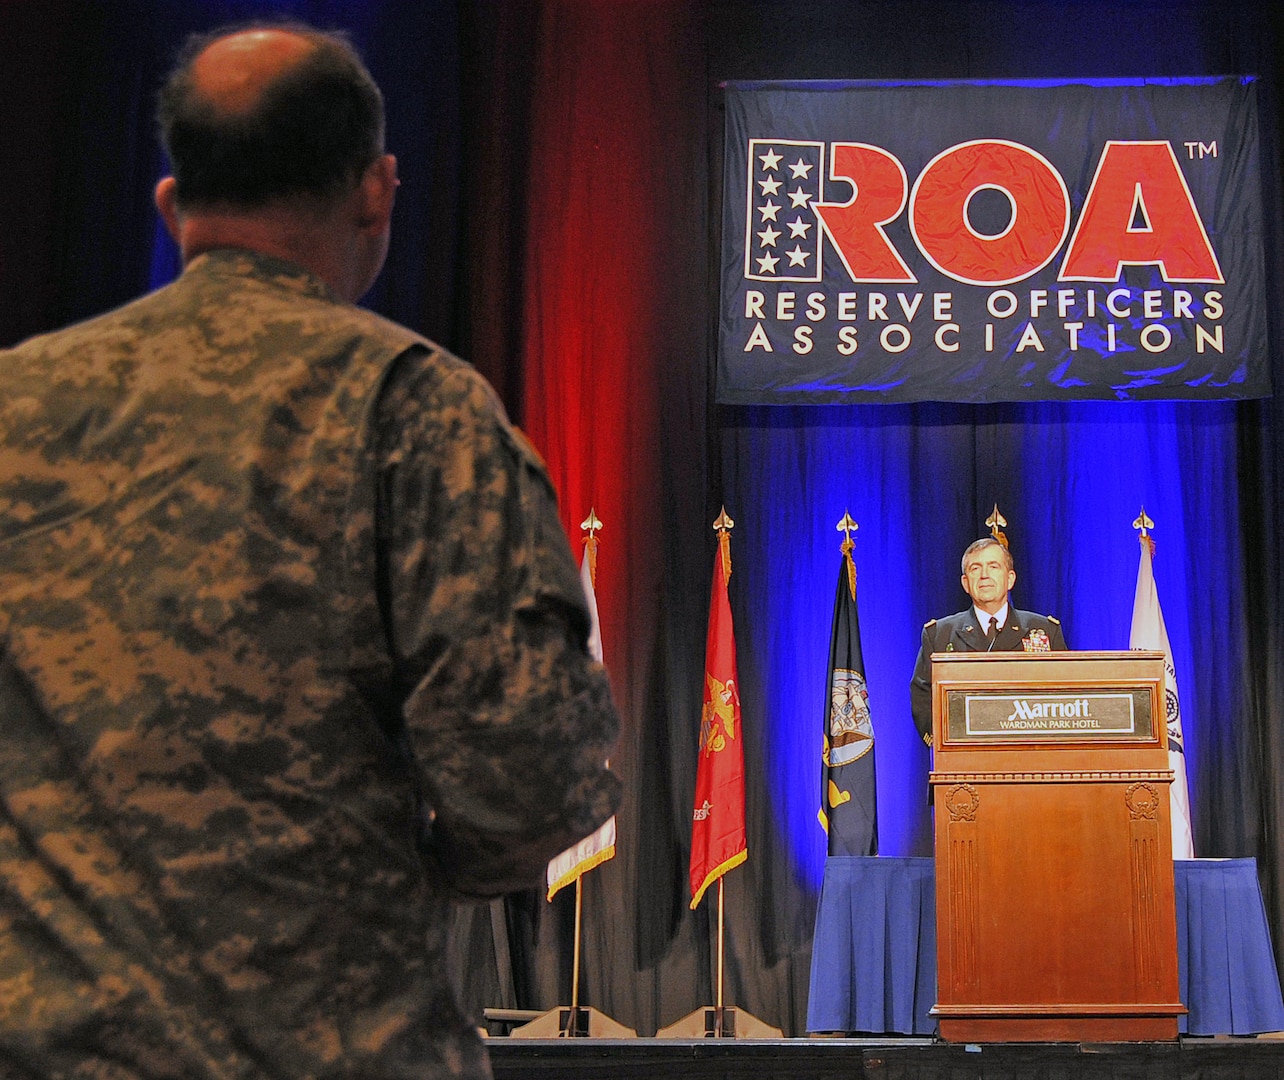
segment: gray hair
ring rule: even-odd
[[[1011,572],[1014,568],[1013,558],[1007,546],[993,536],[988,536],[973,541],[964,551],[961,561],[961,572],[966,576],[969,558],[973,553],[990,546],[996,546],[1002,551],[1007,570]]]

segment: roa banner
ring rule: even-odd
[[[852,401],[1239,398],[1269,395],[1256,83],[1251,77],[1099,83],[728,84],[717,396],[725,404]]]

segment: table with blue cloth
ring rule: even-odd
[[[807,1031],[920,1035],[932,1035],[937,1025],[929,1013],[936,1000],[935,862],[930,858],[834,857],[827,859],[814,936]],[[1190,1012],[1179,1022],[1180,1033],[1194,1035],[1245,1035],[1284,1030],[1284,1006],[1254,859],[1175,861],[1174,866],[1180,998]]]

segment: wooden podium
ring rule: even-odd
[[[932,655],[935,833],[938,948],[938,1001],[932,1012],[946,1041],[1141,1041],[1177,1039],[1179,999],[1170,814],[1163,654],[1132,651]]]

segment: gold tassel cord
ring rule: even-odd
[[[728,515],[723,505],[719,516],[714,522],[712,527],[718,535],[725,580],[729,580],[732,572],[730,552],[730,531],[734,526],[734,522]]]
[[[843,517],[836,525],[836,529],[844,533],[844,539],[841,547],[841,551],[845,559],[850,596],[854,602],[856,598],[856,571],[852,554],[854,543],[851,533],[859,528],[857,524],[846,510]]]

